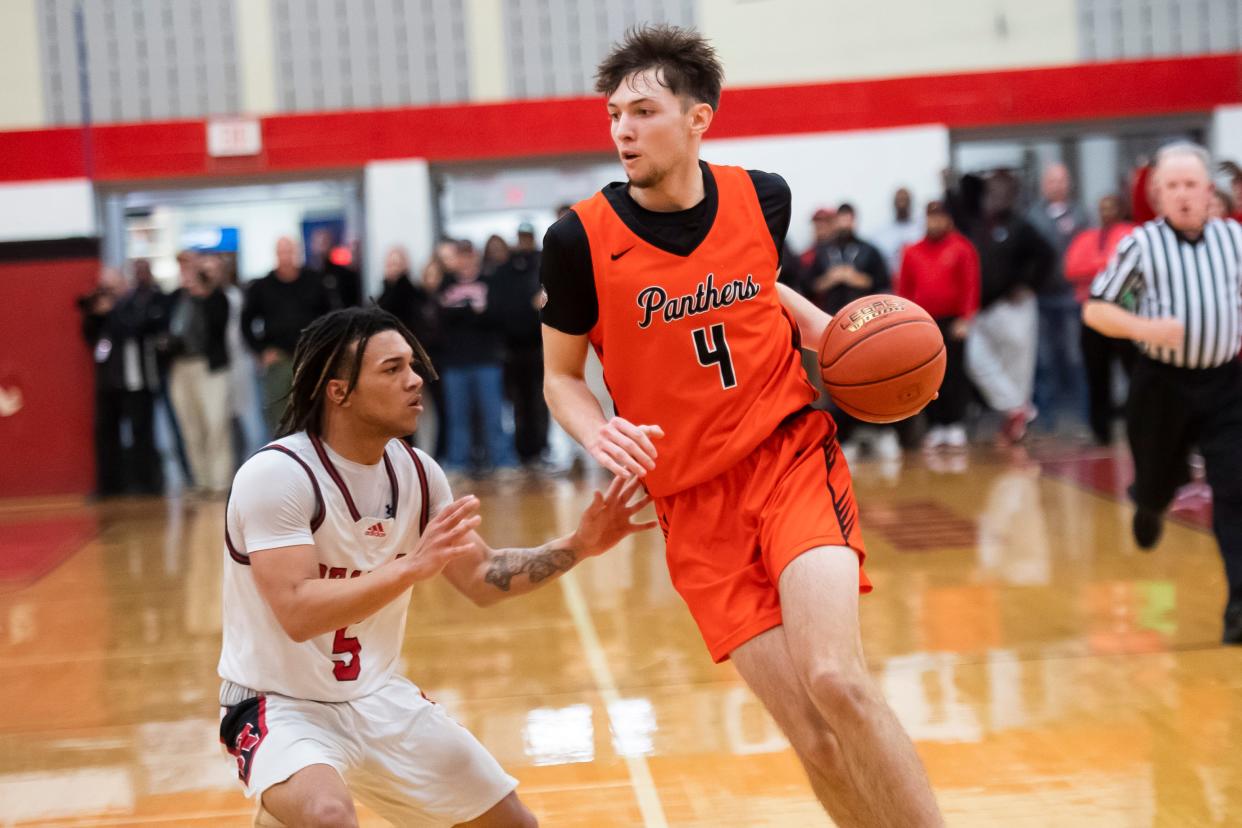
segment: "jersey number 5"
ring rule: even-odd
[[[357,638],[346,636],[347,627],[343,627],[335,631],[332,654],[337,655],[348,655],[348,661],[341,659],[333,659],[334,666],[332,670],[337,681],[356,681],[360,674],[361,664],[360,659],[361,645]],[[345,567],[333,567],[327,571],[327,578],[344,578],[348,575]]]
[[[692,333],[698,361],[704,367],[718,366],[722,387],[727,390],[737,385],[733,363],[726,339],[724,325],[719,323],[707,328],[694,329]]]

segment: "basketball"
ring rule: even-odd
[[[946,357],[943,337],[934,320],[918,305],[906,299],[890,295],[872,295],[858,299],[842,308],[834,317],[819,347],[819,359],[824,385],[835,404],[847,414],[868,423],[891,423],[910,417],[924,408],[935,397],[945,373]]]

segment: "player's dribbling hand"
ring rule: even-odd
[[[631,534],[654,528],[659,524],[655,521],[636,523],[631,519],[650,503],[652,498],[645,493],[637,501],[632,498],[642,490],[641,478],[616,476],[604,493],[595,490],[591,503],[583,514],[578,528],[575,532],[571,544],[584,557],[595,556],[603,553]]]
[[[430,520],[415,549],[411,554],[401,560],[407,568],[413,580],[424,580],[438,575],[446,565],[455,559],[475,552],[475,545],[470,535],[482,522],[478,513],[480,505],[478,498],[472,495],[467,495],[452,502]]]
[[[653,440],[664,437],[663,429],[654,425],[635,425],[620,417],[614,417],[601,427],[587,448],[593,457],[606,469],[616,475],[627,478],[644,476],[655,467],[657,452]]]

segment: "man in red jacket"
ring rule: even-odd
[[[963,423],[969,391],[963,364],[965,340],[980,300],[980,268],[978,255],[969,241],[955,230],[950,215],[942,202],[932,201],[927,206],[926,237],[905,249],[897,282],[897,293],[923,307],[936,321],[944,338],[946,347],[946,371],[939,395],[926,409],[931,426],[924,447],[931,449],[943,447],[964,448],[968,440]]]

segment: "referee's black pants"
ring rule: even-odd
[[[1242,601],[1242,363],[1236,360],[1211,369],[1184,369],[1160,363],[1140,354],[1135,361],[1127,410],[1128,435],[1135,465],[1134,498],[1137,506],[1163,513],[1178,487],[1187,480],[1186,470],[1190,448],[1197,444],[1205,459],[1207,480],[1213,494],[1213,528],[1223,558],[1228,582],[1230,602]]]

